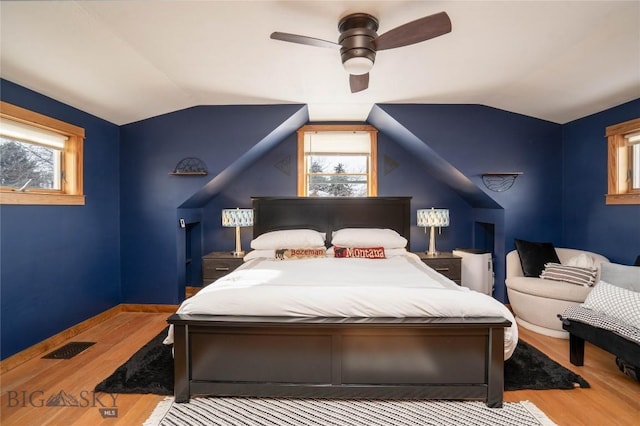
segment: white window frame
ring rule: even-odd
[[[336,132],[368,132],[370,137],[370,147],[367,171],[367,196],[377,196],[377,129],[369,125],[306,125],[297,130],[298,138],[298,184],[297,188],[298,196],[309,197],[308,190],[308,156],[305,147],[305,134]],[[348,154],[348,150],[341,149],[340,152]]]
[[[25,139],[44,137],[45,139],[39,142],[45,145],[58,145],[61,149],[59,168],[60,174],[60,180],[59,189],[28,188],[24,191],[18,191],[14,188],[0,187],[0,204],[49,205],[85,205],[85,198],[83,191],[83,147],[85,132],[83,128],[1,101],[0,102],[0,118],[10,124],[14,124],[17,131],[21,126],[25,132],[33,129],[33,134]]]

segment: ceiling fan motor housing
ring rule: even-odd
[[[371,15],[364,13],[354,13],[346,16],[340,20],[338,27],[340,34],[338,41],[341,46],[340,50],[342,63],[354,58],[366,58],[373,64],[375,60],[376,52],[373,41],[377,36],[378,20]]]

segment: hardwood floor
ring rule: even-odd
[[[107,377],[143,345],[167,326],[166,321],[168,313],[148,313],[122,312],[73,338],[72,341],[92,341],[97,343],[69,360],[33,359],[3,374],[1,380],[2,392],[0,422],[3,426],[10,425],[28,426],[35,425],[142,425],[154,408],[164,397],[155,395],[140,395],[114,394],[115,400],[108,394],[93,394],[94,386]],[[81,407],[46,407],[47,398],[61,391],[77,399]],[[102,418],[100,410],[115,407],[117,411],[117,417]]]
[[[640,424],[640,383],[629,378],[620,372],[615,364],[615,356],[586,342],[584,366],[576,367],[569,362],[568,340],[557,339],[541,335],[519,327],[520,338],[536,347],[558,363],[580,375],[589,382],[591,388],[585,389],[537,391],[533,390],[505,392],[505,401],[529,400],[542,410],[558,425],[583,426],[620,426]]]
[[[72,341],[93,341],[97,343],[70,360],[54,360],[35,358],[3,374],[0,378],[1,391],[0,422],[3,426],[56,425],[141,425],[164,397],[155,395],[93,394],[94,386],[109,375],[150,339],[166,327],[167,313],[148,313],[122,312],[75,337]],[[568,341],[539,335],[520,328],[520,337],[544,352],[555,360],[584,377],[591,385],[590,389],[535,391],[530,390],[505,392],[505,401],[531,401],[559,425],[636,425],[640,416],[640,384],[621,374],[615,365],[614,356],[587,343],[584,368],[572,366],[568,360]],[[46,407],[47,399],[61,391],[76,398],[81,407]],[[108,416],[104,419],[101,410]]]

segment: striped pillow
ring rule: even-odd
[[[586,286],[590,287],[594,285],[596,280],[597,270],[596,268],[587,268],[572,266],[568,266],[556,263],[546,263],[545,267],[540,276],[540,278],[550,280],[561,281],[572,284]]]

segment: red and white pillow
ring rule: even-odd
[[[343,247],[333,246],[334,258],[355,258],[378,259],[382,259],[386,258],[385,253],[385,249],[382,247]]]

